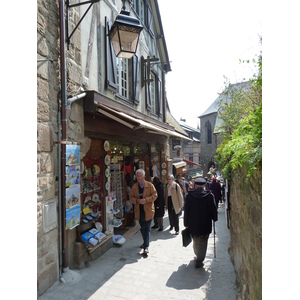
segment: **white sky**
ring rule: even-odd
[[[261,30],[260,6],[258,1],[224,0],[207,1],[197,0],[191,0],[186,2],[177,0],[158,0],[165,37],[172,70],[166,76],[167,97],[172,115],[179,121],[181,117],[186,119],[188,125],[196,127],[199,122],[198,116],[202,114],[218,96],[218,92],[224,89],[225,76],[233,83],[247,80],[252,76],[254,69],[248,65],[239,63],[239,59],[252,59],[260,52],[259,37]]]

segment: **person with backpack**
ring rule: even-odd
[[[165,206],[168,211],[170,226],[169,231],[173,230],[174,227],[175,229],[175,235],[179,235],[179,215],[180,211],[183,206],[183,197],[181,189],[179,185],[174,181],[174,177],[171,173],[171,175],[169,175],[167,179],[168,183],[165,187]]]

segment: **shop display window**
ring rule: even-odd
[[[81,218],[83,223],[90,221],[94,221],[103,222],[103,218],[102,181],[102,170],[103,156],[98,159],[94,159],[84,158],[82,162],[84,170],[81,176],[82,210]]]

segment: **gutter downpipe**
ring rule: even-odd
[[[65,9],[64,0],[59,0],[60,31],[60,54],[61,76],[61,131],[62,129],[61,139],[59,142],[61,146],[61,161],[58,163],[61,164],[61,170],[60,174],[61,188],[59,192],[61,195],[60,201],[61,209],[61,223],[62,243],[61,247],[62,261],[62,266],[63,272],[67,272],[69,268],[68,253],[68,244],[65,220],[66,218],[65,214],[66,212],[65,191],[65,177],[66,155],[67,127],[66,108],[67,103],[66,96],[66,71],[65,40]]]

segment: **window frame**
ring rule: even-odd
[[[212,144],[212,126],[210,121],[208,120],[205,125],[206,131],[206,143],[208,144]]]
[[[124,58],[116,58],[117,76],[117,92],[119,96],[127,100],[129,100],[129,64],[128,59]],[[123,70],[125,66],[125,73]],[[121,77],[120,75],[121,72]]]

